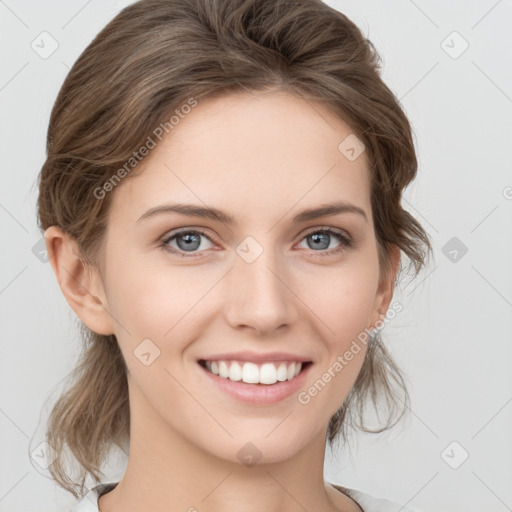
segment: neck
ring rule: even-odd
[[[360,510],[351,499],[324,483],[323,474],[326,429],[318,432],[311,442],[298,451],[290,458],[267,463],[258,462],[251,466],[217,457],[208,450],[194,443],[173,428],[145,401],[132,399],[137,394],[130,390],[130,412],[131,416],[129,461],[124,476],[114,490],[100,497],[99,504],[101,512],[138,512],[145,509],[154,512],[192,512],[224,512],[231,509],[240,512],[295,512],[307,510],[331,512]],[[226,442],[242,448],[246,441],[239,442],[226,435]]]

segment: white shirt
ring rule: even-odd
[[[386,499],[374,497],[364,492],[353,489],[331,484],[334,487],[350,497],[357,503],[364,512],[420,512],[416,509],[406,507],[390,501]],[[117,482],[110,482],[97,485],[91,489],[84,495],[82,499],[71,508],[68,512],[99,512],[98,501],[100,496],[112,490],[117,484]]]

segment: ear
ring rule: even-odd
[[[109,335],[114,333],[112,318],[109,313],[108,303],[103,284],[98,269],[82,261],[79,256],[78,244],[70,235],[57,226],[51,226],[45,230],[44,234],[49,260],[62,292],[70,306],[86,326],[93,331],[99,334]]]
[[[389,267],[384,275],[381,275],[378,290],[376,296],[374,308],[370,328],[375,328],[377,323],[381,323],[386,314],[393,296],[395,286],[395,282],[399,267],[400,259],[400,250],[398,246],[392,244],[389,257],[390,258]]]

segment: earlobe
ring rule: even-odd
[[[82,261],[79,255],[78,245],[72,237],[57,226],[48,227],[44,234],[49,260],[61,290],[67,301],[76,314],[88,328],[97,333],[107,335],[114,333],[112,319],[109,313],[108,304],[103,285],[98,270]]]

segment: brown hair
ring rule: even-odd
[[[342,118],[365,145],[371,179],[371,204],[382,272],[389,268],[391,246],[397,246],[408,258],[417,276],[432,249],[426,231],[400,204],[402,191],[416,177],[417,163],[410,124],[396,97],[380,78],[380,57],[372,44],[345,15],[318,0],[141,0],[123,9],[100,32],[78,58],[64,81],[51,113],[47,139],[47,157],[39,177],[38,217],[41,230],[55,224],[76,239],[83,262],[98,265],[112,193],[98,199],[96,192],[145,144],[157,126],[168,126],[170,115],[192,99],[241,91],[261,91],[277,88],[323,104]],[[108,448],[115,444],[125,450],[129,439],[129,406],[125,364],[114,335],[102,336],[82,325],[84,344],[78,366],[72,371],[73,383],[54,405],[47,426],[47,441],[59,456],[49,468],[53,479],[77,498],[82,493],[88,473],[98,482]],[[397,423],[410,400],[404,378],[377,334],[369,343],[362,369],[344,403],[329,422],[328,443],[340,436],[345,439],[347,425],[354,426],[354,416],[358,415],[358,428],[377,433]],[[385,427],[370,431],[363,426],[363,409],[368,401],[377,405],[383,395],[391,413]],[[79,483],[70,477],[62,458],[66,445],[80,465]],[[402,414],[392,423],[398,405]]]

